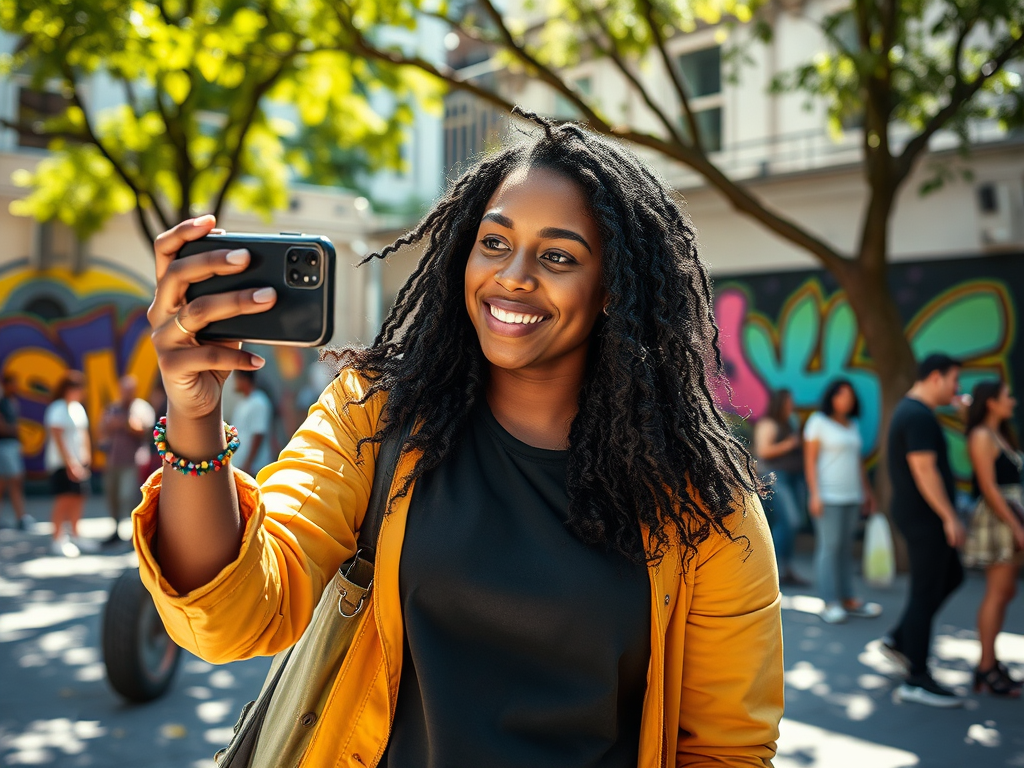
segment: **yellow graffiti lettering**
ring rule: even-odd
[[[54,353],[43,349],[35,348],[24,348],[12,352],[6,359],[3,372],[15,376],[15,388],[18,395],[38,402],[49,403],[67,368],[65,361]]]
[[[97,445],[100,425],[103,413],[108,404],[119,398],[118,375],[114,352],[110,348],[86,353],[83,356],[83,372],[86,378],[86,394],[84,403],[90,423],[90,430],[94,447]],[[105,457],[102,452],[94,451],[93,464],[95,469],[102,469],[105,463]]]
[[[157,379],[158,373],[158,365],[155,349],[148,334],[142,334],[130,356],[127,364],[126,373],[135,376],[138,386],[138,396],[145,398],[150,394]]]
[[[46,438],[46,429],[39,423],[23,418],[18,420],[18,437],[21,443],[23,454],[27,456],[34,456],[40,453],[44,449]]]

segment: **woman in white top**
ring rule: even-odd
[[[85,390],[85,379],[81,371],[67,371],[55,394],[55,398],[45,411],[44,422],[47,432],[47,442],[44,456],[45,468],[50,475],[52,488],[55,498],[51,516],[53,527],[52,555],[78,556],[83,545],[77,534],[77,526],[82,514],[91,464],[91,448],[88,417],[82,402]],[[66,522],[70,530],[70,540],[63,529]]]
[[[829,386],[823,398],[821,410],[811,415],[804,428],[804,447],[805,471],[809,497],[808,506],[817,534],[815,561],[818,592],[826,604],[821,618],[828,623],[842,623],[849,615],[875,617],[881,614],[881,606],[855,598],[852,591],[852,545],[855,528],[861,513],[875,509],[874,498],[867,480],[861,455],[862,443],[856,418],[859,414],[859,403],[851,382],[838,379]]]

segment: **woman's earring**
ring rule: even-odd
[[[608,306],[607,304],[603,307],[602,311],[605,316],[609,316]]]

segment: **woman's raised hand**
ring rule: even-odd
[[[157,285],[153,301],[147,314],[166,393],[169,413],[173,411],[177,418],[201,419],[219,411],[223,384],[232,370],[256,370],[266,362],[261,357],[241,350],[241,342],[199,341],[194,334],[210,323],[240,315],[261,313],[272,307],[277,295],[272,287],[201,296],[187,303],[185,293],[189,286],[213,276],[242,272],[249,264],[249,251],[221,249],[177,259],[176,255],[185,243],[202,238],[214,229],[216,222],[211,214],[194,219],[185,221],[158,236],[154,244]]]

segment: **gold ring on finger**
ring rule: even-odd
[[[174,315],[174,322],[178,329],[187,336],[193,339],[197,338],[196,337],[196,333],[191,331],[184,327],[180,319],[180,311]]]

